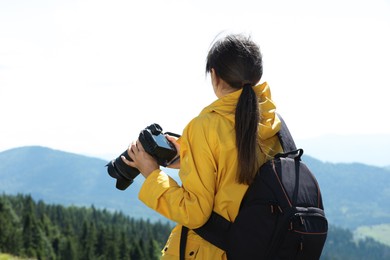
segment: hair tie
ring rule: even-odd
[[[252,87],[252,83],[248,81],[244,81],[243,86],[243,88],[248,87]]]

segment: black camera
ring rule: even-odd
[[[157,124],[152,124],[143,130],[139,133],[139,140],[142,145],[147,153],[151,155],[157,160],[158,164],[164,167],[168,165],[168,163],[172,161],[177,154],[177,151],[173,144],[167,140],[165,136],[162,132],[162,128]],[[129,185],[133,183],[135,177],[136,177],[141,173],[137,168],[129,166],[122,161],[121,156],[124,155],[127,159],[131,161],[131,159],[128,154],[126,149],[121,155],[107,164],[107,168],[108,174],[112,177],[116,179],[116,188],[120,190],[125,190]]]

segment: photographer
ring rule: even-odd
[[[267,160],[282,151],[277,135],[282,124],[276,114],[268,83],[259,84],[262,74],[262,57],[259,47],[249,37],[241,35],[229,35],[213,43],[207,57],[206,72],[210,73],[212,87],[218,99],[203,109],[199,115],[189,122],[179,139],[167,136],[168,140],[173,143],[181,158],[169,167],[180,169],[179,176],[182,182],[182,186],[161,170],[157,161],[145,151],[139,140],[132,143],[127,151],[131,161],[122,156],[122,160],[128,165],[137,168],[146,179],[139,193],[139,200],[177,224],[173,230],[162,252],[162,259],[179,259],[179,249],[182,226],[189,227],[185,257],[193,259],[226,259],[226,253],[200,237],[192,230],[201,227],[209,218],[213,210],[228,220],[233,221],[237,215],[241,201],[258,168]]]

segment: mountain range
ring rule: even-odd
[[[136,178],[133,184],[123,192],[115,188],[115,180],[108,175],[105,165],[109,162],[101,159],[38,146],[28,146],[7,150],[0,153],[0,192],[7,194],[30,194],[34,199],[57,204],[104,208],[113,211],[120,211],[133,217],[157,220],[163,217],[148,208],[138,200],[137,195],[144,179],[141,175]],[[335,163],[323,162],[305,154],[303,159],[315,175],[320,185],[325,207],[325,211],[331,225],[352,229],[362,226],[385,224],[390,224],[390,169],[383,167],[372,166],[360,163]],[[177,170],[163,169],[179,182]]]
[[[371,165],[390,168],[390,159],[388,155],[388,147],[390,147],[390,134],[384,134],[329,134],[327,135],[321,135],[321,136],[295,140],[298,147],[303,147],[306,153],[322,161],[338,163],[354,163],[356,162]]]

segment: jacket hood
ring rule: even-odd
[[[280,130],[281,124],[280,120],[276,114],[276,107],[274,103],[271,98],[271,92],[268,85],[265,81],[264,83],[254,86],[253,88],[259,100],[260,120],[259,132],[259,136],[260,140],[265,140],[273,136]],[[240,89],[225,96],[215,101],[201,111],[200,115],[212,112],[218,113],[234,123],[235,121],[235,113],[236,105],[243,89]]]

